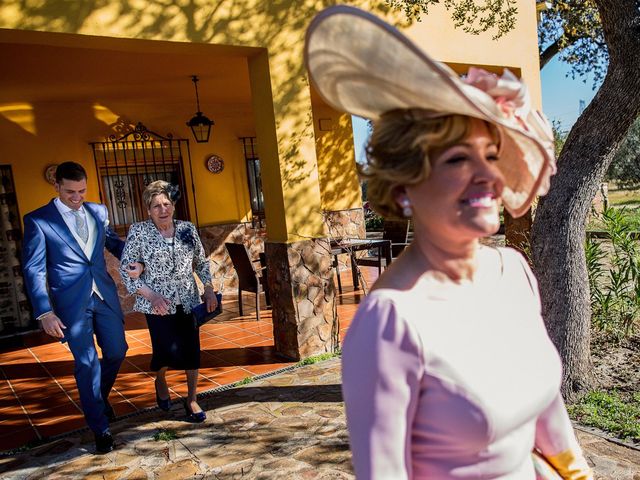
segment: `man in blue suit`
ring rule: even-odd
[[[125,243],[108,227],[108,212],[104,205],[84,202],[87,186],[87,174],[82,166],[73,162],[64,162],[57,167],[55,186],[58,196],[46,205],[24,216],[25,231],[23,249],[23,259],[25,283],[36,315],[46,333],[67,342],[75,360],[75,377],[86,422],[95,435],[97,453],[106,453],[113,450],[114,442],[109,430],[109,421],[116,418],[108,401],[108,397],[128,348],[124,332],[124,318],[120,305],[115,283],[107,271],[104,255],[104,247],[119,259]],[[94,342],[94,333],[102,352],[102,361],[98,356]]]

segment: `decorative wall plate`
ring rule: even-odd
[[[208,171],[212,173],[220,173],[224,168],[224,160],[219,156],[214,154],[209,156],[206,160],[205,164]]]
[[[54,185],[56,181],[55,178],[56,170],[58,165],[57,164],[53,164],[46,167],[44,173],[44,177],[48,183]]]

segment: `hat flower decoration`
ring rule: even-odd
[[[311,82],[325,102],[337,110],[370,119],[374,122],[385,112],[396,109],[422,108],[439,115],[459,114],[481,119],[495,125],[500,133],[500,160],[498,164],[505,178],[505,186],[502,197],[506,209],[515,217],[525,214],[535,197],[547,193],[551,177],[556,172],[553,135],[550,124],[541,112],[532,109],[528,89],[513,73],[506,69],[501,76],[472,66],[462,78],[446,65],[435,60],[396,29],[370,13],[348,6],[334,6],[321,11],[312,21],[307,31],[304,55]]]
[[[505,69],[503,74],[500,78],[495,74],[476,67],[471,67],[463,81],[468,84],[483,91],[492,97],[502,112],[506,119],[517,120],[520,124],[520,126],[526,129],[526,125],[522,119],[528,115],[531,109],[531,104],[529,94],[525,84],[520,81],[510,70]]]

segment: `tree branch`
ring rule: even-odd
[[[554,57],[558,54],[560,50],[559,43],[559,39],[548,46],[545,50],[540,53],[540,69],[544,68],[545,65]]]

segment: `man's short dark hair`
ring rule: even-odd
[[[75,162],[69,161],[60,164],[56,169],[55,179],[58,184],[64,179],[74,181],[79,181],[87,179],[87,174],[83,166]]]

